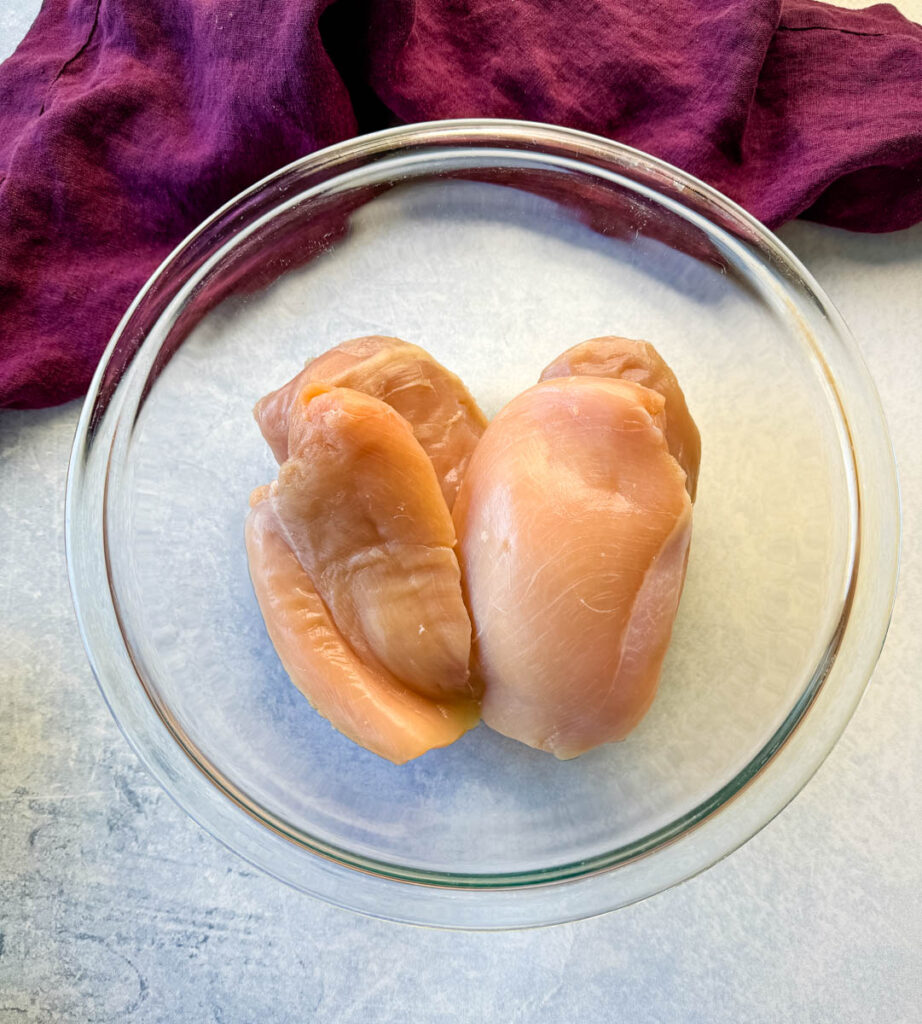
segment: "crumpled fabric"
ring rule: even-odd
[[[521,118],[581,128],[638,147],[710,182],[772,228],[797,215],[862,232],[895,230],[922,221],[922,30],[887,4],[853,12],[804,0],[490,0],[72,0],[46,0],[26,39],[0,69],[0,406],[40,407],[82,395],[112,332],[139,288],[174,246],[216,208],[261,177],[303,155],[361,132],[406,122],[473,116]]]

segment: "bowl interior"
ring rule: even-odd
[[[791,726],[816,683],[844,605],[852,568],[856,514],[848,439],[833,389],[801,315],[774,270],[722,229],[632,180],[548,157],[466,149],[410,158],[397,153],[280,202],[211,256],[156,320],[128,371],[128,391],[109,460],[104,523],[111,589],[127,646],[144,688],[192,760],[257,817],[292,838],[346,861],[408,877],[422,871],[473,885],[524,876],[551,879],[602,858],[625,858],[709,802],[729,796],[778,730]],[[396,768],[338,735],[290,684],[267,637],[248,577],[242,536],[248,492],[275,477],[275,464],[250,415],[255,400],[340,340],[371,333],[393,334],[422,345],[465,380],[489,416],[535,380],[546,362],[578,340],[611,333],[652,340],[677,373],[702,434],[703,456],[687,582],[656,702],[630,738],[564,764],[480,727],[447,749]]]

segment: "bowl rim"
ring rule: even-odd
[[[120,322],[101,359],[83,407],[75,435],[66,487],[65,542],[70,586],[81,637],[104,698],[126,738],[167,793],[211,834],[259,867],[289,884],[340,905],[398,920],[463,927],[525,926],[588,916],[631,903],[702,871],[756,834],[797,794],[821,764],[850,718],[870,678],[889,624],[898,573],[900,524],[896,470],[882,409],[857,345],[834,307],[802,264],[769,230],[725,196],[687,173],[631,147],[577,130],[523,121],[464,119],[403,126],[347,140],[293,161],[231,199],[184,239],[151,275]],[[133,364],[137,349],[119,366],[118,349],[138,343],[138,318],[146,301],[170,275],[184,275],[183,260],[216,229],[231,227],[243,208],[295,176],[313,174],[328,184],[354,163],[385,161],[410,147],[425,149],[433,157],[440,147],[488,149],[496,145],[533,154],[564,151],[596,174],[602,168],[644,174],[649,188],[670,203],[704,205],[714,219],[739,231],[797,280],[829,326],[856,391],[848,394],[849,416],[826,353],[814,342],[846,431],[852,463],[855,527],[851,572],[840,619],[810,680],[782,723],[750,762],[706,801],[649,835],[587,861],[504,875],[468,875],[403,868],[344,851],[285,828],[202,763],[153,700],[125,641],[111,587],[99,592],[100,570],[108,577],[104,493],[94,492],[87,469],[94,445],[115,435],[120,414],[119,384]],[[271,843],[243,835],[256,822],[283,842],[313,856],[297,872],[280,869]],[[846,667],[840,657],[857,598],[872,595],[863,638]],[[826,721],[820,744],[794,746],[793,740],[819,704]],[[654,883],[636,866],[657,858],[677,865]],[[181,783],[183,757],[197,767],[198,785]],[[496,926],[488,921],[483,898],[500,904]],[[611,878],[633,871],[634,885],[611,885]],[[116,635],[125,650],[104,652]],[[137,697],[136,682],[150,700],[146,709]],[[840,699],[829,700],[834,675]],[[853,429],[856,408],[864,429]],[[547,900],[549,890],[561,891],[562,898]],[[232,230],[228,246],[240,240]]]

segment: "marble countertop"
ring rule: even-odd
[[[594,920],[534,931],[492,934],[436,932],[366,919],[296,894],[246,865],[187,818],[148,775],[123,739],[99,694],[80,644],[68,593],[63,550],[63,485],[78,405],[37,412],[0,412],[0,1024],[28,1021],[196,1021],[475,1022],[488,1021],[587,1022],[913,1022],[922,1011],[922,634],[922,445],[922,226],[893,235],[864,237],[798,222],[779,232],[820,281],[855,332],[887,410],[901,477],[904,531],[901,579],[891,630],[869,690],[840,742],[810,784],[778,818],[739,851],[701,876],[651,900]],[[14,0],[0,12],[0,58],[12,49],[39,6]]]

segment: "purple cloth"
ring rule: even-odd
[[[102,349],[137,290],[173,246],[221,203],[277,167],[327,144],[388,124],[463,116],[515,117],[570,125],[617,139],[673,162],[728,193],[771,227],[799,215],[856,230],[889,231],[922,221],[922,30],[886,4],[855,13],[805,0],[676,0],[658,5],[638,0],[270,0],[47,0],[21,47],[0,68],[0,406],[35,407],[67,400],[84,392]]]

